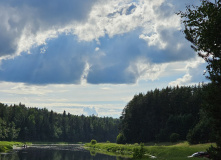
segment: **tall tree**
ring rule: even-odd
[[[201,6],[187,6],[186,8],[186,12],[181,12],[177,13],[180,14],[183,19],[183,23],[185,27],[184,32],[186,36],[186,39],[192,43],[191,47],[208,63],[207,70],[209,74],[208,78],[213,82],[217,83],[221,83],[221,30],[220,32],[221,24],[221,0],[219,0],[214,3],[213,3],[208,0],[201,0]]]
[[[183,21],[182,21],[185,27],[184,32],[186,36],[186,39],[192,43],[192,47],[198,54],[201,57],[208,63],[207,67],[207,71],[209,75],[207,78],[211,80],[212,83],[206,95],[205,100],[204,110],[207,114],[208,118],[212,119],[211,122],[212,122],[211,126],[215,134],[215,140],[218,148],[210,148],[211,155],[214,160],[220,159],[221,155],[221,102],[220,98],[221,90],[221,30],[221,0],[216,0],[212,2],[208,0],[201,0],[201,6],[186,6],[186,12],[179,12]]]

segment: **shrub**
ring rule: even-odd
[[[198,124],[196,124],[194,128],[190,130],[189,131],[187,135],[187,141],[191,144],[208,143],[211,139],[213,142],[214,136],[214,134],[210,126],[212,122],[210,122],[210,119],[204,119],[206,118],[202,119]]]
[[[98,142],[96,140],[92,139],[90,143],[92,145],[94,145]]]
[[[179,139],[180,135],[176,133],[172,133],[170,136],[170,141],[173,142],[177,142]]]
[[[118,136],[117,137],[117,141],[116,139],[117,144],[125,144],[126,143],[126,139],[124,135],[121,133],[120,132]]]
[[[140,148],[134,148],[133,153],[134,151],[133,156],[133,158],[136,159],[140,159],[144,157],[145,152],[144,148],[144,144],[142,142],[140,145]]]
[[[0,152],[5,152],[5,150],[4,146],[0,146]]]

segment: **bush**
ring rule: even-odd
[[[170,136],[170,141],[173,142],[177,142],[179,139],[180,135],[176,133],[172,133]]]
[[[221,154],[221,148],[219,147],[215,147],[211,146],[208,150],[207,148],[207,152],[209,153],[210,159],[215,160],[220,160]]]
[[[117,136],[117,141],[116,139],[117,144],[126,144],[126,140],[125,136],[121,133]]]
[[[144,157],[145,152],[144,148],[144,144],[142,142],[140,145],[140,148],[134,148],[133,153],[134,151],[133,156],[133,158],[136,159],[140,159]]]
[[[96,140],[92,139],[90,143],[92,145],[94,145],[98,142]]]
[[[196,124],[194,128],[190,130],[189,131],[187,135],[187,141],[191,144],[208,143],[211,139],[213,142],[214,136],[214,134],[210,126],[211,124],[210,120],[208,119],[210,118],[206,119],[205,118],[203,119],[197,124]]]

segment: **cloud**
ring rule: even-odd
[[[90,50],[90,45],[88,49],[85,45],[88,50],[86,50],[82,46],[78,46],[78,44],[73,36],[60,35],[59,39],[55,39],[51,40],[47,43],[47,48],[44,53],[40,53],[45,46],[41,46],[31,49],[31,54],[23,54],[12,59],[7,60],[3,60],[0,72],[0,80],[5,81],[18,82],[22,82],[26,83],[33,84],[66,83],[74,83],[76,84],[81,82],[81,77],[84,72],[86,65],[85,54],[87,54],[87,51]]]
[[[195,54],[193,50],[189,47],[190,45],[184,38],[184,36],[180,31],[166,28],[163,26],[161,26],[157,28],[156,33],[150,36],[140,35],[140,39],[141,38],[147,41],[147,42],[150,47],[148,48],[153,50],[149,53],[149,57],[150,57],[152,62],[158,63],[162,63],[178,61],[183,61],[195,57]]]
[[[87,116],[92,115],[98,115],[97,111],[96,111],[95,107],[84,107],[83,110],[83,114]]]
[[[206,79],[206,75],[204,75],[204,72],[206,68],[206,64],[203,60],[199,59],[201,60],[198,59],[198,60],[193,63],[194,62],[189,62],[186,66],[186,72],[182,78],[179,78],[174,81],[173,81],[168,84],[172,86],[181,85],[191,85],[201,82],[208,82],[208,79]]]
[[[134,83],[141,77],[153,80],[158,78],[165,68],[165,64],[170,62],[185,61],[196,56],[186,42],[182,39],[183,37],[182,33],[178,31],[173,32],[169,30],[167,33],[162,33],[162,36],[167,44],[165,48],[159,48],[155,46],[149,46],[144,38],[139,36],[143,33],[138,29],[131,32],[119,35],[109,38],[105,37],[99,39],[100,44],[99,51],[105,54],[96,59],[92,58],[88,61],[91,65],[87,78],[88,83],[93,83],[97,84],[102,83]]]
[[[89,41],[78,41],[77,36],[62,34],[56,38],[48,40],[45,45],[38,46],[31,49],[29,54],[23,54],[12,59],[4,60],[2,62],[0,73],[0,81],[22,82],[30,84],[78,84],[85,80],[87,83],[96,84],[105,83],[122,84],[135,83],[140,78],[144,78],[154,80],[158,78],[165,68],[164,63],[168,62],[185,60],[195,55],[193,54],[188,56],[188,52],[183,49],[176,49],[170,48],[160,49],[154,46],[148,46],[146,41],[142,38],[139,37],[142,30],[138,29],[131,32],[111,37],[106,36],[99,39],[99,44],[95,41],[87,42]],[[182,56],[183,53],[186,56]]]
[[[24,0],[20,1],[12,0],[10,1],[0,1],[0,16],[1,20],[0,29],[0,57],[18,54],[22,51],[26,51],[34,44],[42,43],[37,38],[39,34],[48,32],[48,33],[43,41],[49,37],[50,37],[50,30],[56,30],[56,33],[59,29],[63,29],[74,22],[81,22],[85,20],[90,12],[91,8],[97,0],[89,1],[91,0],[84,0],[80,1],[76,0],[68,0],[60,1],[62,0],[46,1],[40,0],[36,1],[32,0]],[[26,43],[30,43],[30,45],[22,44],[24,37],[30,41],[25,41]],[[25,45],[26,47],[22,46]]]
[[[91,65],[87,78],[88,83],[96,83],[94,84],[101,83],[135,83],[137,76],[127,70],[130,64],[130,62],[134,60],[137,56],[141,55],[144,50],[148,48],[147,47],[145,43],[146,42],[141,39],[139,39],[137,31],[135,31],[130,33],[122,35],[115,36],[111,38],[107,37],[101,38],[99,39],[100,43],[99,52],[104,53],[97,57],[93,57],[88,61]]]
[[[1,59],[0,81],[21,82],[29,84],[78,84],[82,83],[99,84],[103,83],[118,84],[128,84],[135,83],[140,79],[154,80],[158,79],[165,70],[166,65],[169,63],[185,61],[195,57],[195,53],[191,49],[189,43],[185,40],[184,36],[181,32],[180,18],[174,13],[176,6],[171,4],[173,1],[160,0],[118,1],[113,0],[107,1],[98,0],[94,1],[85,0],[81,1],[71,0],[47,2],[39,1],[24,0],[19,3],[16,0],[0,2],[1,9],[0,16],[2,20],[0,27],[0,55]],[[14,55],[14,58],[4,57],[9,55]],[[4,41],[1,37],[5,37]]]
[[[183,11],[185,10],[185,6],[187,5],[191,5],[198,6],[200,5],[200,1],[186,0],[182,1],[172,0],[167,0],[168,3],[173,4],[177,12],[178,11],[180,10]]]

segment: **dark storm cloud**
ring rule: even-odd
[[[100,39],[101,46],[100,47],[100,52],[104,52],[105,54],[106,55],[99,57],[101,58],[97,60],[92,58],[93,64],[88,75],[87,80],[90,83],[96,83],[94,84],[103,83],[134,83],[138,77],[133,73],[132,73],[126,69],[130,66],[130,62],[134,61],[135,59],[148,51],[148,49],[147,45],[145,41],[139,38],[139,30],[137,30],[126,34],[114,36],[115,37],[109,38],[107,36]]]
[[[155,49],[150,52],[149,51],[149,56],[152,60],[152,62],[159,63],[171,62],[180,61],[184,61],[195,57],[196,54],[194,52],[190,46],[190,43],[185,39],[183,34],[181,31],[163,27],[164,26],[160,26],[156,29],[158,30],[160,39],[165,43],[165,47],[162,49],[157,49],[157,47],[152,47],[155,48]]]
[[[158,64],[179,61],[185,61],[195,56],[184,36],[181,32],[173,28],[157,25],[156,32],[159,38],[154,45],[149,45],[145,39],[139,38],[142,33],[143,28],[141,26],[134,30],[123,34],[118,34],[111,37],[105,36],[99,38],[99,45],[94,41],[88,42],[82,41],[78,41],[77,36],[63,34],[53,39],[48,39],[46,46],[34,46],[30,49],[31,54],[24,53],[20,56],[13,59],[3,60],[1,65],[0,76],[0,81],[22,82],[32,84],[76,84],[81,82],[83,75],[88,83],[96,84],[105,83],[121,84],[126,83],[135,83],[140,76],[140,73],[133,69],[132,65],[136,67],[135,61],[141,57],[147,60],[151,64]],[[17,47],[16,43],[21,35],[25,27],[29,26],[29,32],[34,34],[41,30],[45,31],[51,28],[64,26],[75,20],[81,21],[85,19],[91,8],[92,2],[88,0],[80,1],[75,0],[55,1],[36,1],[24,0],[19,3],[14,0],[6,2],[0,2],[1,6],[7,7],[0,12],[0,16],[5,15],[1,24],[0,37],[0,55],[7,55],[12,54],[16,51]],[[162,3],[162,5],[154,10],[159,19],[164,19],[173,16],[173,7],[167,3]],[[132,14],[136,7],[134,4],[132,4],[120,9],[120,13],[127,15]],[[90,67],[85,76],[85,67],[88,62]],[[163,42],[165,47],[160,47]],[[43,51],[44,53],[39,53]]]
[[[96,84],[105,83],[119,84],[128,83],[135,83],[141,75],[128,69],[133,62],[140,57],[148,59],[150,63],[160,63],[178,61],[186,60],[195,54],[190,54],[188,49],[185,49],[185,45],[177,50],[177,43],[183,43],[183,41],[178,35],[183,33],[169,31],[171,30],[162,30],[160,35],[168,41],[168,46],[164,49],[160,49],[154,46],[149,47],[144,39],[139,38],[141,31],[139,29],[125,34],[115,36],[110,38],[106,35],[105,37],[99,39],[100,43],[98,46],[97,41],[87,42],[83,41],[79,42],[76,36],[63,34],[56,38],[48,41],[46,46],[39,46],[35,48],[31,49],[31,54],[23,54],[13,59],[2,61],[2,64],[0,72],[0,80],[2,81],[23,82],[33,84],[49,84],[53,83],[58,84],[75,84],[80,83],[87,62],[91,65],[85,78],[88,83]],[[43,48],[45,47],[46,49],[45,53],[40,53]],[[99,50],[94,49],[99,46]]]
[[[7,32],[0,24],[0,57],[3,56],[9,55],[15,53],[15,52],[17,48],[17,46],[15,42],[16,38],[15,40],[13,33],[7,33]]]
[[[166,29],[160,28],[160,36],[167,44],[164,49],[160,49],[155,46],[148,47],[147,42],[139,37],[140,31],[139,29],[129,33],[121,35],[119,35],[109,39],[106,37],[100,39],[101,44],[100,51],[103,51],[106,55],[102,57],[97,61],[92,58],[93,62],[94,62],[92,66],[88,75],[87,80],[90,83],[96,83],[94,84],[103,83],[135,83],[137,79],[141,76],[135,72],[131,72],[128,68],[132,62],[136,60],[137,58],[142,57],[148,59],[150,63],[165,63],[179,61],[184,61],[195,57],[194,53],[189,46],[189,45],[185,40],[183,34],[179,31],[174,31],[171,29]]]
[[[54,28],[58,28],[63,27],[68,24],[74,21],[83,21],[87,16],[96,0],[90,1],[92,0],[55,0],[51,1],[45,0],[10,0],[6,1],[0,1],[0,17],[1,21],[0,26],[0,57],[6,55],[10,55],[14,54],[18,46],[18,42],[22,35],[25,29],[31,34],[35,34],[39,31],[46,31]]]
[[[0,80],[5,81],[18,82],[22,82],[32,84],[47,84],[54,83],[58,84],[67,83],[76,83],[74,84],[80,83],[81,77],[85,67],[85,59],[84,57],[91,48],[90,44],[87,44],[83,47],[79,45],[76,41],[75,37],[71,36],[61,35],[58,39],[54,39],[48,42],[48,48],[45,53],[41,53],[41,47],[45,46],[40,46],[31,50],[31,54],[26,54],[13,58],[15,59],[5,60],[2,62],[2,66],[0,72]]]

